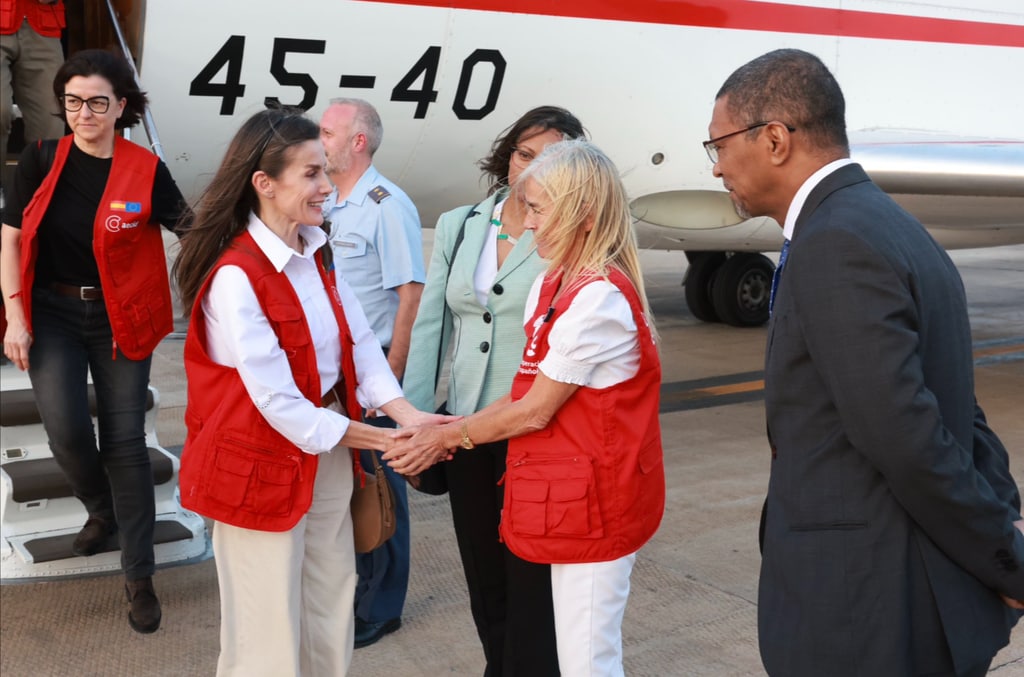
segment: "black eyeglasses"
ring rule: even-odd
[[[94,113],[101,114],[105,113],[109,110],[110,102],[110,98],[104,95],[92,97],[85,99],[79,97],[71,94],[65,94],[60,97],[64,108],[67,112],[77,112],[81,110],[83,104],[87,105],[90,111]]]
[[[711,139],[703,142],[703,146],[709,158],[713,164],[717,164],[719,157],[719,148],[718,143],[731,137],[741,134],[772,124],[773,121],[762,121],[754,124],[742,129]],[[796,128],[790,125],[783,123],[779,123],[784,125],[789,132],[795,132]]]

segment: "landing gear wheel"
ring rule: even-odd
[[[732,256],[722,264],[714,278],[711,291],[711,299],[716,313],[721,321],[732,326],[742,327],[763,325],[768,319],[770,290],[775,266],[771,260],[761,254],[741,253]]]
[[[690,262],[684,286],[685,298],[688,308],[695,318],[704,322],[717,322],[719,318],[712,301],[711,295],[713,282],[718,269],[726,260],[725,254],[721,252],[702,252],[690,255]]]

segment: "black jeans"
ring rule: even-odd
[[[469,592],[472,614],[486,657],[485,677],[549,677],[559,675],[552,600],[550,565],[527,562],[512,553],[499,540],[498,526],[502,507],[504,487],[497,484],[505,470],[507,441],[480,445],[470,451],[459,450],[445,466],[454,526]]]
[[[145,436],[145,416],[151,357],[138,361],[128,359],[119,351],[115,352],[110,324],[103,301],[86,301],[60,296],[47,289],[33,291],[33,343],[30,349],[30,378],[52,454],[90,516],[118,523],[122,566],[129,581],[151,576],[154,570],[153,535],[155,518],[154,485]],[[91,372],[96,398],[99,439],[98,445],[89,410],[86,373]]]

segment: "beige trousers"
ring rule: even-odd
[[[348,447],[337,447],[331,452],[320,455],[311,509],[291,531],[269,532],[239,528],[216,521],[212,534],[221,600],[220,654],[217,671],[218,677],[341,677],[347,673],[352,657],[354,637],[353,605],[356,580],[354,544],[349,507],[353,484],[353,465]]]

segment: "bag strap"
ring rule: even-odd
[[[444,289],[446,293],[452,269],[458,251],[464,238],[466,224],[471,216],[479,214],[477,209],[482,203],[469,208],[463,219],[451,251],[448,257],[448,265]],[[442,333],[438,348],[437,365],[435,371],[435,392],[437,387],[444,355],[445,342],[444,339],[444,328],[450,315],[450,311],[446,302],[444,302],[441,329]]]

